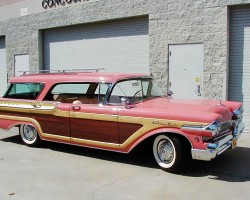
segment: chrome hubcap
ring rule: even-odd
[[[36,129],[34,127],[27,125],[25,126],[24,126],[23,130],[23,134],[25,138],[26,139],[30,141],[32,141],[36,139],[37,135]]]
[[[158,143],[158,147],[157,152],[159,157],[161,161],[167,164],[171,163],[174,157],[174,149],[171,143],[169,142],[171,141],[166,140],[162,140]]]

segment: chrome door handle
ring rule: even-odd
[[[35,108],[41,108],[41,105],[37,104],[36,104],[31,105]]]
[[[72,106],[72,108],[74,111],[77,110],[81,110],[81,106]]]

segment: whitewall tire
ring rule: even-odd
[[[186,165],[188,156],[187,155],[186,146],[183,142],[183,141],[176,137],[170,137],[166,135],[158,135],[155,139],[153,143],[153,154],[155,159],[157,163],[160,167],[162,169],[169,172],[177,172],[184,168]]]
[[[24,124],[20,126],[20,135],[23,143],[27,145],[28,146],[37,146],[39,145],[41,140],[40,139],[38,132],[34,126]]]

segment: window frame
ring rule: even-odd
[[[3,96],[3,98],[15,99],[26,100],[37,100],[39,97],[43,92],[45,88],[45,83],[43,82],[11,82],[8,88]],[[33,84],[42,85],[42,89],[40,91],[36,96],[35,98],[12,98],[12,97],[8,95],[14,86],[15,85],[17,84]]]
[[[154,82],[154,79],[151,77],[146,76],[144,77],[137,77],[125,79],[122,79],[114,83],[113,83],[108,96],[107,95],[107,99],[105,103],[106,105],[115,106],[121,106],[124,104],[120,103],[110,103],[109,101],[112,93],[117,84],[119,84],[121,82],[133,80],[138,80],[143,81],[145,79],[149,79]],[[132,104],[137,104],[142,102],[149,99],[142,99],[142,101],[134,103]],[[142,95],[144,92],[143,87],[141,83],[142,89]],[[161,96],[164,97],[165,97],[165,95]]]
[[[55,102],[57,100],[50,100],[50,98],[48,98],[52,95],[53,97],[53,94],[51,93],[56,86],[62,84],[60,85],[67,84],[89,84],[89,86],[86,93],[81,95],[85,96],[96,95],[95,93],[98,88],[98,94],[97,93],[98,101],[97,106],[98,104],[102,104],[104,105],[106,101],[107,97],[109,94],[112,83],[106,82],[81,82],[77,81],[79,82],[62,82],[56,83],[53,85],[51,87],[48,91],[43,100],[44,101],[53,101]],[[100,89],[97,87],[102,84],[109,84],[107,91],[104,98],[103,97],[103,101],[100,101]],[[91,84],[96,84],[96,86],[95,87],[91,87]],[[84,103],[83,103],[83,105],[89,105]],[[66,103],[69,104],[73,104],[71,103]],[[91,104],[94,105],[96,104]]]

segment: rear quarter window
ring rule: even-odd
[[[8,89],[5,95],[4,94],[4,98],[22,99],[24,99],[35,100],[40,94],[44,87],[44,84],[42,83],[12,83]]]

